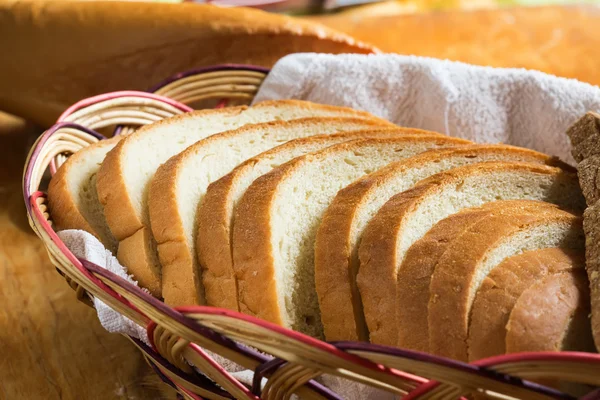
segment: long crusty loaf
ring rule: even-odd
[[[417,182],[439,172],[464,165],[487,161],[519,161],[553,165],[559,163],[554,158],[531,150],[505,145],[474,145],[434,150],[387,166],[358,180],[340,191],[326,211],[318,231],[315,244],[315,279],[326,340],[368,340],[368,334],[356,281],[356,276],[358,269],[358,248],[365,226],[371,218],[390,197],[411,187]]]
[[[361,176],[371,172],[391,162],[406,158],[430,149],[470,143],[464,140],[434,135],[412,135],[390,139],[368,139],[339,144],[319,152],[296,158],[256,180],[246,192],[238,206],[233,235],[233,251],[234,267],[238,281],[240,307],[241,311],[317,337],[322,337],[322,328],[314,281],[314,238],[322,215],[337,191]]]
[[[587,202],[588,207],[584,213],[584,229],[586,236],[586,269],[590,283],[591,313],[591,322],[596,348],[600,350],[600,200],[600,115],[589,112],[569,129],[567,133],[571,140],[573,156],[578,163],[578,170],[579,182]]]
[[[102,206],[98,199],[96,188],[96,175],[101,164],[108,152],[113,149],[121,137],[117,137],[100,141],[84,148],[72,155],[58,170],[51,180],[48,189],[49,208],[54,222],[58,230],[69,229],[80,229],[89,232],[102,242],[105,247],[112,252],[116,253],[117,243],[108,226],[105,219]]]
[[[369,114],[341,107],[326,106],[307,102],[288,100],[262,102],[252,107],[234,107],[215,110],[198,111],[166,119],[144,127],[124,139],[107,155],[97,175],[97,189],[109,227],[119,243],[118,258],[136,278],[142,287],[148,288],[154,296],[161,296],[161,276],[160,265],[156,252],[156,246],[151,233],[148,208],[148,192],[150,183],[160,165],[192,144],[213,134],[248,124],[277,120],[286,120],[314,116],[355,116],[369,118],[375,118]]]
[[[428,323],[427,316],[428,310],[430,281],[438,261],[442,256],[454,238],[459,236],[470,227],[484,218],[496,214],[520,214],[540,211],[544,207],[555,209],[556,205],[544,202],[516,200],[506,200],[487,203],[480,207],[466,208],[438,222],[420,239],[409,248],[403,261],[398,270],[396,292],[396,305],[397,343],[400,347],[427,352],[429,348]]]
[[[549,351],[594,351],[594,344],[589,316],[590,309],[589,284],[585,271],[581,268],[557,274],[549,275],[523,292],[514,305],[506,326],[506,337],[505,344],[507,353]]]
[[[434,175],[410,189],[391,198],[370,221],[365,230],[359,249],[360,266],[357,281],[372,342],[392,345],[397,342],[396,325],[389,316],[395,314],[396,283],[398,271],[410,246],[423,236],[435,223],[464,208],[472,207],[496,200],[523,199],[545,200],[578,210],[582,210],[582,199],[575,174],[552,167],[530,163],[506,162],[490,162],[464,166]]]
[[[505,341],[506,337],[506,325],[517,301],[524,292],[544,279],[552,275],[568,272],[578,268],[584,271],[585,262],[583,253],[556,247],[537,250],[531,250],[505,259],[484,279],[476,294],[473,302],[468,333],[468,353],[469,361],[477,360],[506,353]]]
[[[517,215],[494,215],[485,218],[470,227],[451,242],[435,267],[429,289],[428,320],[429,344],[429,352],[439,355],[467,362],[467,341],[471,310],[475,295],[483,280],[502,260],[525,251],[550,247],[560,247],[583,250],[584,240],[581,217],[562,210],[546,211]]]
[[[198,237],[196,245],[198,259],[202,270],[202,281],[208,305],[235,310],[239,310],[236,282],[232,257],[231,238],[237,204],[245,192],[255,179],[292,159],[333,145],[352,140],[370,138],[425,134],[428,132],[414,129],[397,128],[364,131],[330,135],[322,135],[294,140],[276,147],[244,162],[227,175],[210,184],[198,212]]]
[[[382,128],[394,126],[390,123],[373,119],[321,117],[322,118],[305,118],[248,125],[241,128],[213,135],[196,143],[170,159],[157,170],[150,186],[148,205],[153,236],[157,243],[158,254],[162,269],[162,294],[165,302],[170,305],[206,304],[203,285],[199,276],[199,269],[196,254],[197,228],[197,212],[209,184],[225,175],[242,162],[253,156],[287,141],[316,134],[332,134],[338,132]]]

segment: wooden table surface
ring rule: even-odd
[[[176,397],[155,375],[132,344],[124,337],[106,332],[100,325],[93,310],[76,300],[75,295],[51,264],[41,242],[31,230],[27,222],[20,181],[26,153],[39,131],[20,120],[0,114],[0,305],[0,400],[59,399],[171,399]]]

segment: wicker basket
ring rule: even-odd
[[[56,124],[44,133],[33,146],[25,165],[23,189],[30,225],[46,246],[50,259],[76,293],[79,300],[91,305],[90,296],[97,297],[116,310],[147,329],[152,348],[133,338],[129,338],[164,381],[174,387],[184,398],[288,399],[294,393],[307,399],[338,399],[338,395],[314,380],[324,373],[366,384],[411,399],[455,399],[475,393],[493,398],[553,399],[570,397],[555,390],[524,380],[555,379],[600,386],[600,355],[584,353],[530,353],[501,356],[471,364],[462,363],[421,353],[363,343],[327,343],[255,318],[222,309],[196,306],[172,308],[110,272],[85,260],[75,258],[55,233],[46,205],[46,195],[39,189],[48,168],[52,175],[69,155],[88,145],[105,138],[95,131],[117,125],[116,134],[128,134],[140,126],[174,115],[190,111],[189,104],[211,101],[220,108],[231,102],[244,103],[250,102],[268,71],[258,67],[238,65],[224,65],[181,74],[160,84],[149,93],[128,91],[105,94],[81,101],[65,111]],[[241,384],[209,355],[206,349],[255,372],[252,388]],[[592,392],[586,398],[600,398],[600,392]]]

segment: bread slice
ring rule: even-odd
[[[234,224],[235,210],[242,196],[255,179],[281,165],[295,158],[333,145],[352,140],[369,138],[429,134],[429,132],[414,129],[394,128],[342,133],[330,135],[321,135],[298,139],[285,143],[244,162],[222,178],[210,184],[198,212],[198,234],[196,246],[198,260],[202,270],[202,283],[205,291],[206,301],[208,305],[235,310],[239,310],[236,281],[233,266],[231,242],[232,228]]]
[[[439,260],[431,277],[428,311],[429,353],[464,361],[468,361],[467,346],[468,329],[473,301],[483,279],[499,264],[505,259],[525,251],[550,247],[560,247],[583,250],[584,240],[581,218],[565,211],[557,210],[553,212],[540,212],[518,215],[496,215],[484,218],[469,228],[450,243],[447,250]]]
[[[216,133],[237,128],[250,123],[258,123],[276,120],[286,120],[314,116],[346,116],[376,118],[369,114],[345,108],[321,105],[308,102],[289,100],[278,100],[259,103],[252,107],[234,107],[215,110],[203,110],[169,118],[143,127],[123,140],[107,155],[97,175],[97,188],[100,201],[104,207],[104,211],[108,225],[119,243],[117,257],[137,279],[141,286],[147,288],[154,296],[161,297],[161,271],[150,229],[148,206],[148,197],[149,185],[157,169],[170,158],[196,142]]]
[[[597,350],[600,350],[600,200],[600,115],[589,112],[570,128],[567,133],[571,140],[573,156],[578,163],[578,174],[581,187],[587,202],[588,207],[584,214],[584,229],[586,236],[586,269],[590,283],[591,297],[591,304],[592,329]]]
[[[368,341],[368,334],[356,281],[356,276],[358,269],[358,246],[367,223],[390,197],[409,188],[422,179],[445,170],[464,165],[487,161],[519,161],[546,164],[556,164],[557,160],[549,156],[527,149],[503,145],[474,145],[445,149],[433,150],[387,166],[358,180],[340,191],[326,211],[318,231],[315,244],[315,280],[326,340],[359,340]]]
[[[439,260],[447,249],[452,240],[481,220],[492,215],[520,214],[533,212],[540,213],[545,207],[553,210],[558,207],[554,204],[536,201],[518,200],[505,200],[486,203],[480,207],[466,208],[438,222],[420,239],[411,246],[406,253],[404,260],[398,270],[396,290],[396,320],[398,340],[397,345],[401,347],[425,352],[429,351],[428,320],[429,287],[432,275]]]
[[[524,292],[547,277],[558,274],[567,273],[577,269],[583,271],[585,262],[582,252],[577,252],[555,247],[529,251],[507,258],[491,271],[481,284],[476,294],[473,302],[468,333],[468,354],[469,362],[506,353],[505,341],[506,337],[506,326],[512,311],[517,301]]]
[[[545,200],[578,210],[582,209],[582,199],[575,174],[552,167],[530,163],[506,162],[487,162],[457,168],[434,175],[410,189],[391,198],[370,221],[365,229],[359,249],[360,266],[357,280],[372,343],[393,345],[398,342],[396,324],[391,322],[390,315],[395,315],[396,285],[398,270],[404,260],[407,250],[440,220],[463,209],[498,200],[522,199]]]
[[[372,129],[390,127],[390,123],[370,119],[321,117],[322,118],[307,118],[248,125],[241,128],[213,135],[196,143],[170,159],[157,170],[150,186],[148,202],[152,233],[157,245],[159,259],[162,269],[162,294],[165,302],[170,305],[177,306],[189,304],[206,304],[204,290],[200,281],[198,264],[196,254],[197,228],[197,212],[209,184],[225,175],[242,162],[266,150],[293,139],[310,136],[316,133],[329,134],[346,131]]]
[[[296,158],[256,180],[246,192],[238,206],[233,235],[233,251],[234,267],[238,281],[240,307],[241,311],[316,337],[322,337],[322,328],[314,281],[314,240],[321,217],[338,190],[360,177],[394,161],[406,158],[430,149],[471,143],[465,140],[434,135],[413,135],[390,139],[367,139],[340,144],[315,153]]]
[[[549,351],[594,351],[594,345],[589,316],[590,309],[589,286],[585,270],[577,269],[557,274],[549,275],[523,292],[514,305],[506,326],[506,353]]]
[[[113,149],[121,138],[117,136],[113,138],[99,141],[80,150],[71,156],[58,170],[51,180],[48,189],[49,209],[57,230],[72,229],[79,229],[89,232],[102,242],[105,247],[112,252],[116,253],[117,243],[108,226],[105,219],[102,206],[98,199],[96,188],[96,175],[101,164],[108,152]]]

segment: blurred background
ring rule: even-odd
[[[359,53],[387,52],[450,59],[479,65],[533,69],[595,85],[600,84],[600,13],[595,1],[497,0],[397,0],[376,2],[368,0],[216,0],[205,3],[168,0],[149,2],[95,1],[0,0],[0,189],[0,334],[0,399],[168,399],[175,397],[156,377],[141,356],[125,338],[107,333],[100,326],[93,311],[75,300],[75,295],[50,264],[40,240],[29,230],[19,183],[25,158],[35,138],[71,104],[83,98],[112,90],[145,90],[175,73],[208,65],[224,63],[247,63],[270,67],[281,57],[292,52]]]

